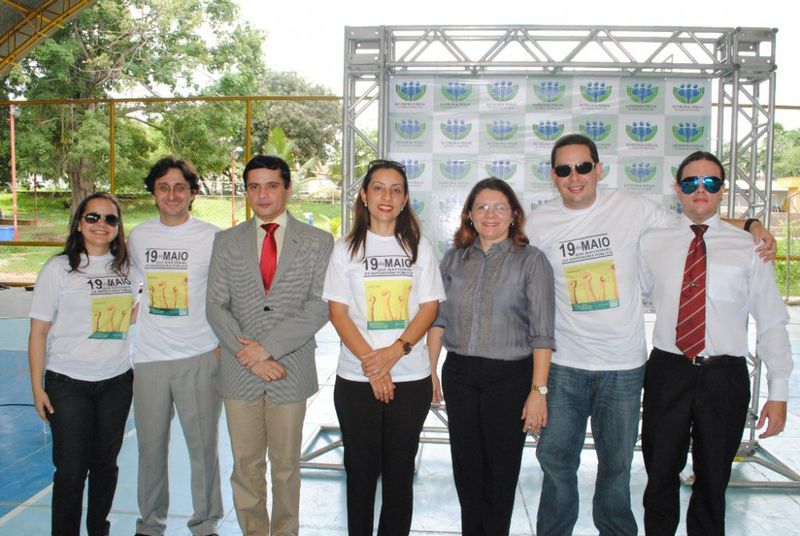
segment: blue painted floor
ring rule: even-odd
[[[50,460],[50,437],[31,407],[0,406],[0,535],[37,536],[49,534],[52,467]],[[412,535],[459,534],[459,510],[452,478],[448,445],[424,444],[421,448],[420,464],[415,484],[415,506]],[[800,489],[771,490],[731,488],[728,492],[728,535],[800,535]],[[24,317],[30,294],[18,289],[0,292],[0,404],[31,404],[26,351],[28,321]],[[304,468],[302,477],[301,536],[334,536],[346,534],[345,485],[343,472]],[[310,442],[321,425],[337,424],[332,401],[339,338],[328,324],[318,335],[318,367],[321,389],[309,402],[304,438]],[[112,535],[133,535],[137,515],[136,488],[137,445],[131,417],[119,461],[120,477],[111,517]],[[170,459],[170,479],[171,499],[168,535],[189,535],[186,524],[191,514],[188,456],[177,419],[173,423]],[[532,449],[526,449],[512,524],[512,535],[533,535],[541,481],[541,474]],[[796,470],[800,472],[800,371],[796,370],[792,378],[789,422],[783,435],[762,442]],[[580,516],[574,535],[598,534],[591,521],[591,502],[596,466],[595,452],[585,449],[578,477],[580,493]],[[224,414],[220,424],[220,449],[225,515],[219,534],[226,536],[241,534],[235,516],[228,479],[232,464]],[[631,484],[634,512],[640,525],[642,521],[641,498],[647,478],[638,452],[634,458]],[[770,480],[787,482],[785,478],[755,464],[741,463],[734,466],[734,480]],[[791,309],[792,319],[791,331],[796,369],[800,369],[800,307]],[[334,450],[318,460],[333,464],[341,461],[341,451]],[[688,502],[689,488],[684,487],[681,493],[684,510]],[[426,425],[436,426],[441,424],[432,414]]]

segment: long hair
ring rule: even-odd
[[[419,224],[408,202],[398,216],[395,223],[394,235],[401,247],[411,258],[412,264],[416,262],[421,233]],[[370,214],[360,195],[356,195],[353,211],[355,215],[354,226],[346,238],[349,243],[348,249],[352,259],[361,252],[362,258],[366,256],[365,246],[370,220]],[[366,192],[373,175],[378,169],[391,169],[397,172],[402,176],[404,193],[408,196],[409,190],[407,177],[403,164],[386,160],[373,161],[364,177],[360,191]]]
[[[512,188],[503,180],[493,177],[489,177],[476,183],[470,192],[461,211],[460,224],[454,235],[454,248],[466,248],[471,246],[478,237],[478,234],[471,222],[470,215],[476,198],[479,193],[486,189],[497,191],[503,194],[507,199],[513,214],[509,229],[509,237],[514,247],[522,247],[529,244],[529,240],[525,234],[524,229],[526,218],[522,207]]]
[[[58,254],[67,256],[70,267],[70,272],[75,271],[80,272],[81,255],[88,255],[86,250],[82,233],[78,229],[79,224],[85,214],[86,208],[89,202],[95,199],[104,199],[110,201],[116,208],[119,219],[116,238],[110,243],[110,252],[113,257],[111,269],[119,275],[127,276],[129,272],[130,262],[124,236],[121,207],[115,197],[108,193],[98,192],[88,196],[81,201],[72,216],[70,221],[68,234],[63,251]]]

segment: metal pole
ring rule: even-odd
[[[13,239],[16,241],[19,239],[18,226],[17,184],[16,171],[15,144],[15,107],[13,104],[9,106],[10,130],[11,182],[12,190],[12,208],[14,235]]]
[[[116,135],[115,122],[116,124],[115,115],[115,105],[114,101],[109,101],[109,161],[110,165],[109,170],[110,182],[109,189],[112,194],[116,194],[115,167],[115,155]]]

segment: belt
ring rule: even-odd
[[[673,358],[695,366],[739,366],[745,362],[745,357],[741,356],[723,355],[715,355],[711,356],[705,355],[700,355],[690,358],[682,354],[677,354],[654,348],[652,354]]]

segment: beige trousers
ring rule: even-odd
[[[299,462],[302,439],[302,430],[306,407],[306,400],[281,406],[274,403],[265,394],[254,400],[235,400],[225,399],[224,403],[234,463],[231,479],[234,503],[239,524],[244,536],[297,536],[299,531],[300,474]],[[266,462],[267,456],[270,462],[272,487],[272,524],[267,509]]]

